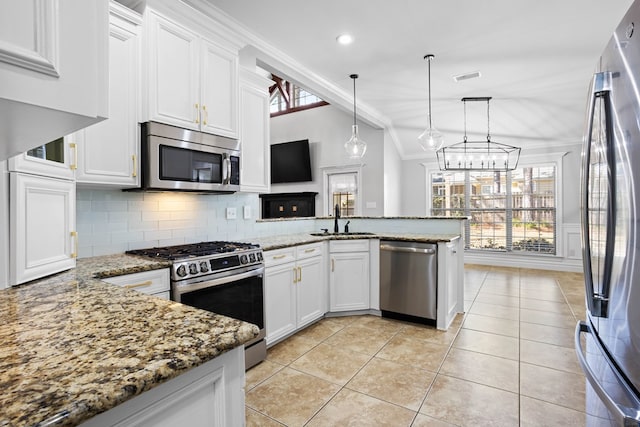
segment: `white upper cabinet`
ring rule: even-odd
[[[0,160],[25,151],[102,120],[108,113],[108,0],[8,0],[3,2],[0,18],[0,112],[0,141]]]
[[[240,73],[240,128],[239,137],[244,155],[241,164],[241,191],[248,192],[268,193],[270,188],[270,146],[269,141],[270,137],[269,122],[270,118],[269,103],[269,88],[272,83],[271,80],[242,67]]]
[[[146,119],[233,138],[238,138],[238,55],[236,51],[214,42],[183,26],[149,9],[146,28],[148,45],[145,50],[147,55]]]
[[[9,159],[8,163],[10,172],[22,172],[41,176],[61,178],[69,180],[73,180],[77,166],[77,141],[74,135],[66,137],[60,138],[37,147]]]
[[[140,15],[112,1],[110,9],[109,66],[109,119],[74,134],[78,144],[78,168],[76,174],[76,183],[119,188],[139,186],[139,149],[140,143],[138,119],[139,115],[139,74],[140,41],[139,32],[142,20]]]

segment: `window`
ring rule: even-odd
[[[270,88],[271,99],[270,108],[271,117],[329,104],[314,94],[294,84],[279,77],[272,75],[272,79],[274,83]]]
[[[336,173],[328,175],[329,201],[328,211],[330,215],[334,215],[336,205],[338,205],[340,210],[340,217],[354,216],[356,213],[357,177],[357,173],[348,172],[346,173]]]
[[[431,204],[432,214],[436,216],[466,216],[470,218],[466,231],[466,243],[468,249],[500,251],[516,253],[533,253],[556,254],[556,165],[542,165],[540,166],[522,167],[511,172],[497,171],[436,172],[431,174]]]

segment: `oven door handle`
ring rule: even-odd
[[[264,267],[260,267],[243,273],[235,274],[223,277],[185,285],[179,285],[174,289],[175,293],[176,301],[180,303],[180,295],[191,292],[210,287],[218,286],[252,277],[259,276],[264,274]]]

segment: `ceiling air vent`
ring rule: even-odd
[[[453,77],[454,81],[459,82],[465,80],[476,78],[479,78],[481,75],[479,71],[474,71],[476,72],[467,73],[459,75]]]

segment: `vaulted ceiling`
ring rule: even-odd
[[[524,147],[552,147],[577,143],[581,140],[587,89],[597,58],[633,0],[289,0],[208,0],[239,26],[254,34],[256,50],[269,52],[270,56],[289,65],[290,78],[346,110],[351,107],[352,82],[348,75],[358,72],[357,89],[358,110],[369,123],[388,128],[404,158],[433,156],[421,150],[416,139],[427,124],[427,63],[423,58],[425,54],[435,54],[431,68],[433,125],[445,134],[445,144],[460,142],[464,131],[463,97],[491,96],[490,123],[491,140]],[[487,132],[486,103],[467,103],[467,132],[471,138],[485,139]],[[338,45],[336,36],[349,32],[355,39],[351,46]],[[455,82],[452,76],[480,71],[482,77]]]

